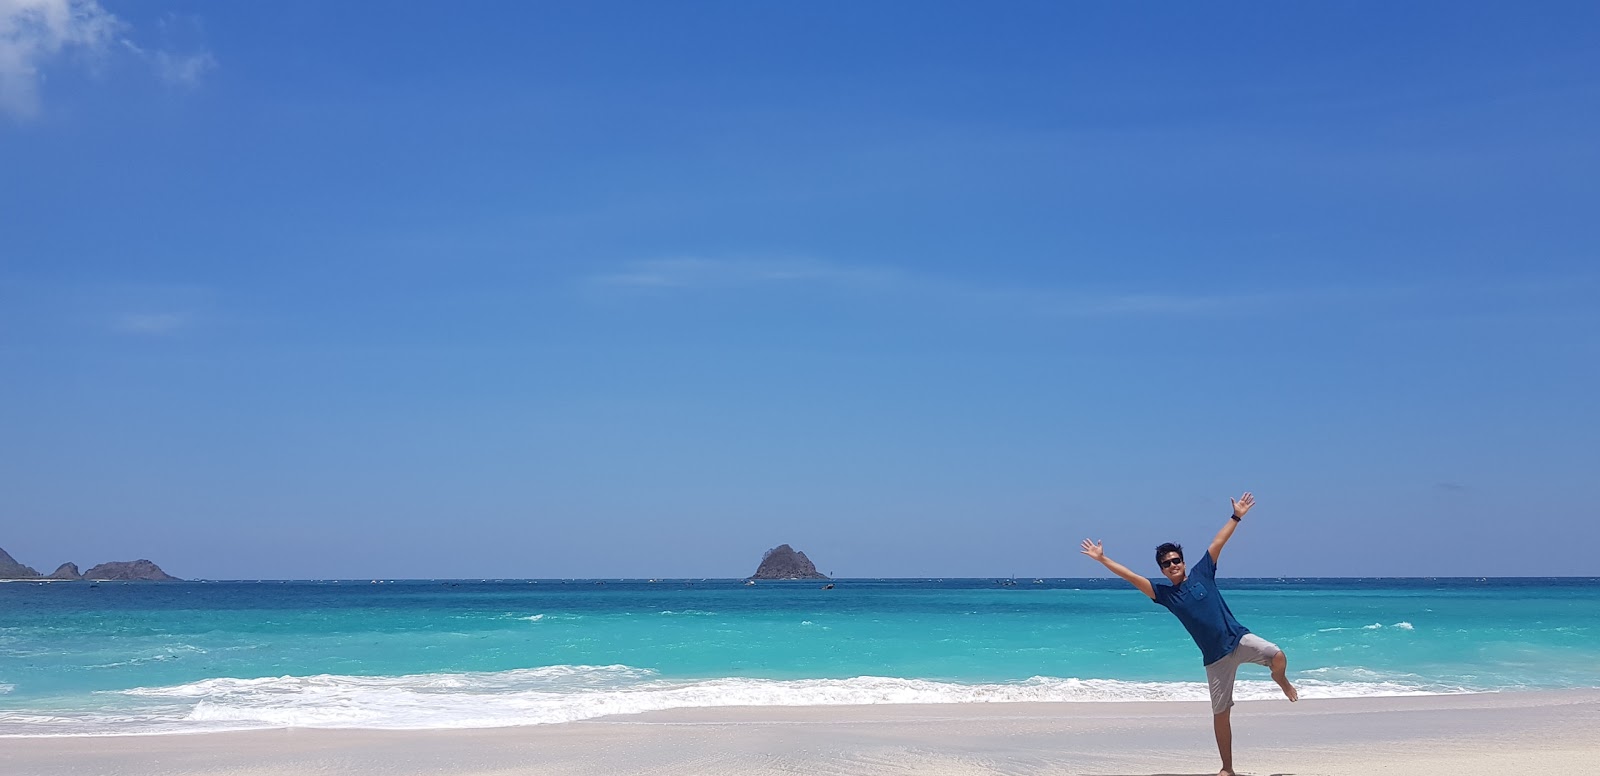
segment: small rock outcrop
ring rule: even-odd
[[[34,569],[18,562],[4,550],[0,548],[0,579],[28,579],[37,578],[41,575]]]
[[[179,581],[175,578],[167,574],[151,561],[144,559],[131,561],[102,563],[91,568],[83,574],[83,579],[94,580],[131,581]]]
[[[75,563],[69,562],[62,564],[58,569],[46,577],[50,579],[67,580],[81,580],[84,578]]]
[[[766,552],[756,572],[749,578],[757,580],[778,580],[797,579],[804,580],[829,579],[826,575],[819,573],[810,559],[802,552],[797,551],[787,544],[783,544]]]

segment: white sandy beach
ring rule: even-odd
[[[1217,766],[1207,709],[1203,703],[990,704],[767,708],[687,709],[552,725],[480,730],[420,731],[286,730],[178,735],[0,739],[0,772],[10,776],[264,776],[354,774],[465,776],[544,774],[1085,774],[1120,776],[1215,773]],[[1241,774],[1496,774],[1600,774],[1600,690],[1577,690],[1476,695],[1239,703],[1234,712],[1236,764]]]

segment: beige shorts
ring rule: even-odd
[[[1233,706],[1233,693],[1237,671],[1240,665],[1247,662],[1270,667],[1271,661],[1282,651],[1278,646],[1252,633],[1246,633],[1233,651],[1214,662],[1205,666],[1209,688],[1213,715],[1221,714]]]

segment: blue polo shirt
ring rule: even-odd
[[[1168,609],[1180,620],[1202,652],[1204,665],[1209,665],[1232,652],[1248,630],[1238,623],[1220,594],[1215,581],[1215,563],[1209,553],[1204,552],[1202,559],[1188,568],[1186,578],[1182,585],[1175,586],[1165,579],[1150,578],[1155,594],[1154,602]]]

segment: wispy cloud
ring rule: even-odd
[[[204,29],[198,17],[169,14],[158,22],[158,35],[161,40],[160,47],[149,51],[124,37],[121,42],[126,49],[149,63],[158,77],[167,84],[190,89],[197,87],[206,75],[217,68],[218,62],[204,44]],[[179,53],[180,48],[188,53]]]
[[[157,51],[153,59],[158,73],[165,82],[172,84],[192,88],[197,86],[205,74],[216,68],[217,64],[215,58],[207,51],[185,55],[178,55],[163,51]]]
[[[719,290],[758,293],[783,289],[839,290],[917,300],[929,305],[995,308],[1048,317],[1192,316],[1224,314],[1286,300],[1282,294],[1185,294],[1094,291],[1059,288],[1022,288],[971,284],[890,267],[844,265],[816,260],[728,259],[679,258],[630,262],[584,279],[587,286],[603,290],[657,295]]]
[[[170,16],[160,23],[161,46],[142,47],[132,39],[133,27],[106,10],[97,0],[0,0],[0,112],[26,119],[38,115],[40,108],[40,86],[45,80],[44,66],[61,58],[92,63],[103,61],[115,51],[114,44],[121,43],[121,50],[146,63],[163,82],[191,89],[218,65],[216,59],[199,40],[203,37],[197,18]],[[189,39],[181,52],[174,44],[179,37]]]
[[[1268,294],[1242,295],[1189,295],[1146,293],[1075,293],[1051,291],[1038,295],[1038,309],[1042,312],[1066,316],[1173,316],[1221,314],[1251,307],[1259,309],[1263,304],[1275,301],[1277,296]]]
[[[811,260],[719,260],[692,258],[679,258],[630,262],[614,272],[592,276],[587,282],[602,287],[643,289],[682,289],[742,287],[807,284],[822,287],[884,287],[907,280],[899,271],[869,267],[848,267]]]
[[[188,326],[192,319],[190,315],[183,313],[133,313],[119,316],[113,322],[112,329],[121,333],[139,335],[165,335],[174,333]]]
[[[222,305],[219,290],[207,286],[176,283],[69,283],[12,276],[0,279],[0,334],[31,330],[62,335],[131,340],[164,338],[204,332],[213,333],[232,319]]]
[[[45,62],[68,53],[79,53],[91,57],[101,54],[126,26],[94,0],[0,0],[0,110],[25,118],[37,115],[39,108],[39,84],[42,79],[40,67]]]
[[[215,323],[217,318],[217,293],[209,287],[178,284],[120,284],[77,288],[70,291],[81,311],[81,320],[92,321],[96,329],[125,337],[157,338],[173,336],[193,331],[204,325]]]

